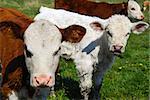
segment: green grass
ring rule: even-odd
[[[149,99],[150,89],[149,87],[150,85],[149,81],[150,77],[150,63],[149,65],[150,57],[149,59],[150,53],[150,43],[149,38],[150,40],[149,32],[150,34],[150,29],[149,29],[142,34],[137,36],[138,35],[133,34],[130,36],[127,47],[126,46],[126,51],[123,56],[123,58],[117,58],[111,69],[106,73],[101,90],[102,100],[147,100]],[[56,96],[54,97],[49,97],[49,100],[69,100],[73,98],[77,99],[81,98],[79,87],[79,79],[78,79],[76,71],[75,66],[72,61],[66,61],[62,58],[60,62],[60,67],[59,69],[60,75],[57,75],[56,88]],[[6,7],[15,8],[21,11],[29,16],[33,18],[38,12],[38,10],[41,5],[49,7],[53,7],[54,5],[53,0],[0,0],[0,7]],[[149,22],[149,18],[148,11],[144,11],[145,17],[146,15],[145,21]],[[109,2],[114,3],[125,1],[126,0],[106,0]],[[141,4],[144,0],[138,0]],[[102,1],[107,1],[105,0],[101,0]],[[96,0],[96,1],[100,1],[100,0]]]

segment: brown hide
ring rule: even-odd
[[[2,76],[4,75],[5,71],[6,68],[10,61],[17,57],[18,56],[23,55],[23,41],[15,36],[16,33],[14,33],[15,31],[13,30],[12,26],[7,25],[9,26],[6,25],[7,23],[8,25],[7,21],[4,26],[4,24],[2,21],[0,24],[1,28],[0,26],[0,56],[2,67],[3,65],[2,72]],[[16,27],[16,30],[20,30],[21,31],[19,26],[15,26],[15,24],[13,27]]]
[[[10,94],[12,90],[12,88],[16,87],[15,88],[17,91],[22,85],[21,81],[22,77],[22,69],[21,68],[17,68],[13,73],[10,73],[12,74],[8,76],[9,81],[6,81],[5,84],[2,85],[2,89],[1,87],[0,90],[3,95],[3,97],[1,98],[6,99],[7,98],[7,94]],[[16,77],[17,76],[19,77]]]
[[[18,56],[23,54],[23,41],[20,39],[18,38],[23,38],[23,34],[26,29],[29,25],[29,24],[33,22],[33,20],[20,12],[14,9],[8,8],[0,8],[0,15],[1,13],[0,20],[0,47],[1,45],[0,50],[1,48],[0,53],[0,59],[3,67],[2,72],[2,73],[6,72],[3,70],[5,70],[8,63],[14,58]]]
[[[19,91],[25,82],[26,81],[24,76],[28,77],[27,69],[25,69],[24,59],[23,58],[25,57],[20,58],[20,56],[24,56],[23,55],[24,44],[22,38],[23,38],[23,34],[27,27],[33,22],[31,18],[30,18],[18,11],[14,9],[8,8],[0,8],[0,46],[0,59],[2,66],[2,85],[0,89],[0,92],[2,92],[3,97],[7,97],[10,92],[10,91],[14,90],[15,91]]]
[[[71,11],[78,13],[87,15],[91,16],[95,16],[105,19],[110,17],[111,15],[116,14],[120,14],[127,15],[127,3],[113,4],[109,4],[104,2],[98,3],[86,0],[55,0],[55,8],[59,9],[63,9]]]
[[[21,33],[23,33],[25,31],[29,24],[33,22],[33,20],[27,16],[20,12],[14,9],[10,8],[0,8],[0,22],[6,21],[10,21],[13,22],[21,27]],[[23,36],[23,34],[20,34],[20,36]]]

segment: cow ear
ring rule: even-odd
[[[90,23],[90,26],[93,30],[98,31],[103,31],[104,29],[103,25],[102,25],[98,22],[94,22]]]
[[[72,25],[64,29],[60,29],[60,31],[62,35],[62,41],[68,41],[72,43],[75,43],[80,42],[83,37],[86,33],[86,29],[84,27],[77,25]]]
[[[145,22],[141,21],[137,22],[136,22],[132,24],[132,29],[131,29],[133,33],[138,34],[139,34],[146,30],[149,26],[149,24]]]
[[[9,29],[14,33],[10,34],[16,38],[24,39],[23,38],[23,33],[21,31],[21,27],[15,23],[10,21],[2,21],[4,22],[0,22],[0,32],[2,30]]]

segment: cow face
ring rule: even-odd
[[[109,19],[108,26],[106,28],[106,32],[108,37],[108,41],[109,49],[113,54],[118,55],[124,52],[125,51],[125,47],[127,43],[127,41],[129,37],[131,32],[138,34],[142,32],[150,26],[146,23],[141,21],[140,22],[132,23],[130,21],[127,17],[118,15],[116,15],[114,16]]]
[[[144,19],[144,16],[138,3],[133,0],[129,0],[128,3],[128,7],[127,11],[128,13],[128,17],[129,17],[141,20]]]
[[[25,51],[24,51],[26,59],[26,62],[28,70],[30,73],[31,74],[30,81],[31,86],[37,87],[38,86],[48,86],[50,87],[54,85],[55,83],[55,72],[57,68],[59,61],[59,55],[57,54],[60,46],[62,37],[60,32],[58,28],[56,26],[49,22],[45,20],[38,20],[40,21],[36,21],[29,26],[25,32],[24,37],[25,47]]]

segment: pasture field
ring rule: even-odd
[[[149,29],[142,33],[144,34],[138,35],[132,34],[129,39],[128,44],[126,48],[126,52],[123,54],[123,58],[117,58],[113,66],[105,75],[101,91],[102,100],[146,100],[150,99],[150,57],[150,29]],[[67,61],[62,58],[61,58],[59,70],[59,75],[57,75],[56,88],[56,96],[54,97],[49,97],[48,100],[70,100],[74,98],[77,99],[81,98],[79,90],[79,79],[78,79],[76,71],[75,66],[72,61]],[[0,0],[0,7],[5,7],[16,8],[16,9],[33,18],[38,12],[39,7],[42,6],[53,7],[54,5],[54,1],[52,0]],[[94,0],[97,1],[102,1],[114,3],[122,2],[128,0]],[[144,13],[146,17],[145,16],[145,21],[149,23],[150,19],[149,18],[149,14],[148,14],[150,11],[146,10]],[[136,0],[140,3],[141,7],[144,0]]]

